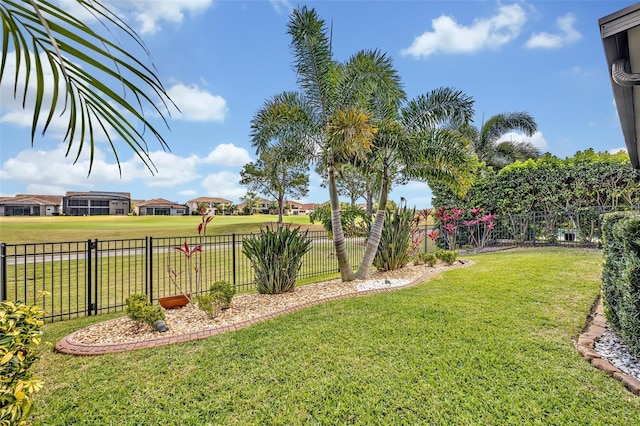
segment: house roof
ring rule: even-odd
[[[210,197],[199,197],[194,199],[187,201],[187,203],[198,203],[202,202],[209,203],[232,204],[232,201],[222,198]]]
[[[55,205],[59,206],[62,205],[62,195],[40,195],[22,194],[18,194],[13,197],[4,197],[0,198],[0,203],[3,204],[31,205],[35,204],[40,205]]]
[[[632,165],[636,171],[640,171],[640,31],[640,2],[599,19],[600,30],[615,101],[627,149]]]
[[[131,197],[130,193],[126,192],[119,192],[97,191],[80,192],[74,191],[69,191],[65,193],[65,197],[83,196],[88,197],[104,197],[125,198],[130,199]]]
[[[157,198],[150,200],[144,201],[137,204],[138,207],[159,207],[180,208],[185,208],[184,205],[161,198]]]

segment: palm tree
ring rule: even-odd
[[[349,281],[354,279],[346,247],[346,242],[340,218],[340,206],[336,182],[336,174],[343,165],[355,158],[364,158],[371,147],[376,128],[367,113],[365,104],[376,80],[380,86],[388,76],[385,66],[389,59],[377,51],[360,51],[343,64],[333,61],[325,24],[314,11],[303,7],[292,12],[288,26],[300,92],[284,92],[266,101],[252,120],[252,143],[258,152],[267,149],[272,140],[278,139],[281,144],[297,147],[298,151],[305,153],[308,160],[322,164],[327,174],[326,178],[332,215],[333,238],[339,267],[343,281]]]
[[[360,279],[366,278],[375,257],[380,240],[386,215],[387,199],[393,179],[434,180],[440,182],[459,193],[463,193],[470,187],[474,168],[473,157],[469,155],[467,139],[450,127],[457,127],[469,121],[473,114],[473,101],[462,93],[451,88],[440,88],[415,98],[400,108],[400,102],[404,100],[404,94],[398,90],[394,92],[378,92],[376,97],[371,99],[371,104],[375,106],[375,120],[379,128],[374,140],[373,159],[380,167],[381,180],[377,212],[369,234],[366,249],[356,275]]]
[[[7,76],[15,86],[14,96],[21,96],[25,106],[29,92],[35,95],[31,135],[32,146],[38,128],[45,135],[55,114],[68,111],[67,131],[63,141],[68,143],[67,156],[75,142],[77,146],[76,161],[88,143],[90,152],[89,174],[93,165],[96,133],[97,129],[107,137],[119,167],[120,163],[113,139],[114,134],[125,142],[152,172],[156,170],[150,157],[144,131],[138,128],[138,122],[151,132],[164,150],[169,147],[159,132],[147,119],[143,105],[151,105],[152,113],[159,114],[166,123],[163,113],[155,104],[155,96],[159,98],[168,114],[167,104],[173,104],[152,68],[145,65],[122,46],[100,35],[69,13],[47,0],[2,0],[0,7],[3,29],[2,65],[0,69],[0,85],[4,77],[8,54],[14,54],[17,68],[16,74]],[[78,2],[104,26],[114,38],[119,33],[133,40],[148,55],[145,45],[135,31],[96,0]],[[51,68],[52,82],[44,78],[47,67]],[[52,91],[51,100],[45,99],[46,88]],[[112,87],[121,87],[120,92]]]
[[[471,125],[463,125],[458,129],[471,141],[473,150],[479,160],[499,169],[505,165],[524,155],[527,158],[538,158],[541,153],[529,143],[515,143],[508,141],[498,144],[498,140],[507,133],[516,130],[522,131],[527,136],[531,137],[537,130],[537,125],[534,118],[528,112],[513,112],[494,115],[479,129]],[[512,156],[504,155],[512,152]]]

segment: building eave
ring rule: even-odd
[[[599,19],[599,25],[612,88],[626,146],[634,170],[640,171],[640,85],[636,83],[640,80],[640,1],[630,6]]]

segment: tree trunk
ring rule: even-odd
[[[278,219],[277,223],[282,225],[283,219],[284,200],[284,196],[283,195],[278,197]]]
[[[341,224],[339,198],[335,184],[335,174],[333,166],[328,166],[328,183],[330,199],[332,226],[333,237],[335,249],[342,281],[352,281],[355,277],[350,264],[347,250],[346,249],[346,242]]]
[[[370,182],[367,186],[366,193],[366,212],[368,216],[371,216],[373,212],[373,193]]]
[[[383,174],[383,180],[381,186],[377,212],[368,237],[366,249],[358,269],[355,275],[356,279],[364,279],[366,278],[373,263],[380,241],[386,213],[386,206],[388,193],[389,181],[387,168],[385,163]]]

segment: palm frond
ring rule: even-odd
[[[120,168],[120,163],[114,138],[121,138],[153,173],[155,168],[149,156],[149,150],[143,130],[147,128],[165,151],[170,148],[160,133],[147,118],[146,108],[159,115],[168,127],[164,113],[169,115],[168,104],[175,106],[154,71],[139,60],[125,48],[98,34],[85,24],[50,1],[42,0],[3,0],[0,9],[3,25],[3,37],[2,66],[0,70],[0,84],[5,76],[5,65],[10,47],[13,47],[16,64],[16,74],[14,80],[14,95],[23,94],[23,107],[26,106],[27,94],[33,90],[35,94],[34,114],[31,129],[32,145],[38,128],[45,134],[59,109],[60,88],[64,88],[62,113],[68,110],[69,118],[64,141],[68,144],[67,155],[77,141],[77,161],[86,143],[90,146],[90,174],[95,148],[96,124],[108,140]],[[105,27],[119,30],[143,48],[144,53],[149,54],[138,35],[118,17],[99,3],[82,1],[81,5],[100,20]],[[51,68],[53,82],[45,81],[42,56],[46,57],[46,64]],[[45,88],[51,85],[53,92],[51,101],[45,106]],[[48,108],[48,113],[41,119],[43,108]],[[112,86],[120,86],[121,90],[115,91]],[[142,125],[139,131],[137,123]]]
[[[330,114],[330,104],[333,98],[333,91],[335,87],[332,83],[333,65],[331,49],[324,20],[320,19],[314,9],[310,10],[305,6],[293,11],[288,24],[288,33],[291,37],[291,46],[295,60],[294,67],[297,74],[297,81],[313,107],[321,116],[324,122]]]
[[[468,148],[468,139],[456,131],[446,128],[440,128],[413,134],[414,148],[411,152],[412,157],[405,172],[409,178],[424,181],[437,181],[441,182],[459,194],[464,194],[471,186],[478,163],[477,158],[471,154]]]
[[[492,116],[482,127],[481,132],[481,138],[493,144],[506,133],[516,130],[522,131],[526,136],[532,136],[537,130],[537,125],[534,118],[528,112],[513,112],[509,113],[503,113]]]
[[[275,141],[284,146],[293,146],[300,151],[312,156],[317,153],[321,132],[314,113],[305,96],[298,92],[282,92],[265,101],[261,109],[257,111],[251,121],[251,141],[258,154],[268,149]]]
[[[462,92],[448,87],[443,87],[419,96],[411,100],[402,111],[402,122],[409,131],[416,132],[443,126],[448,126],[459,127],[470,121],[474,113],[473,106],[474,102],[472,98],[466,95]]]

